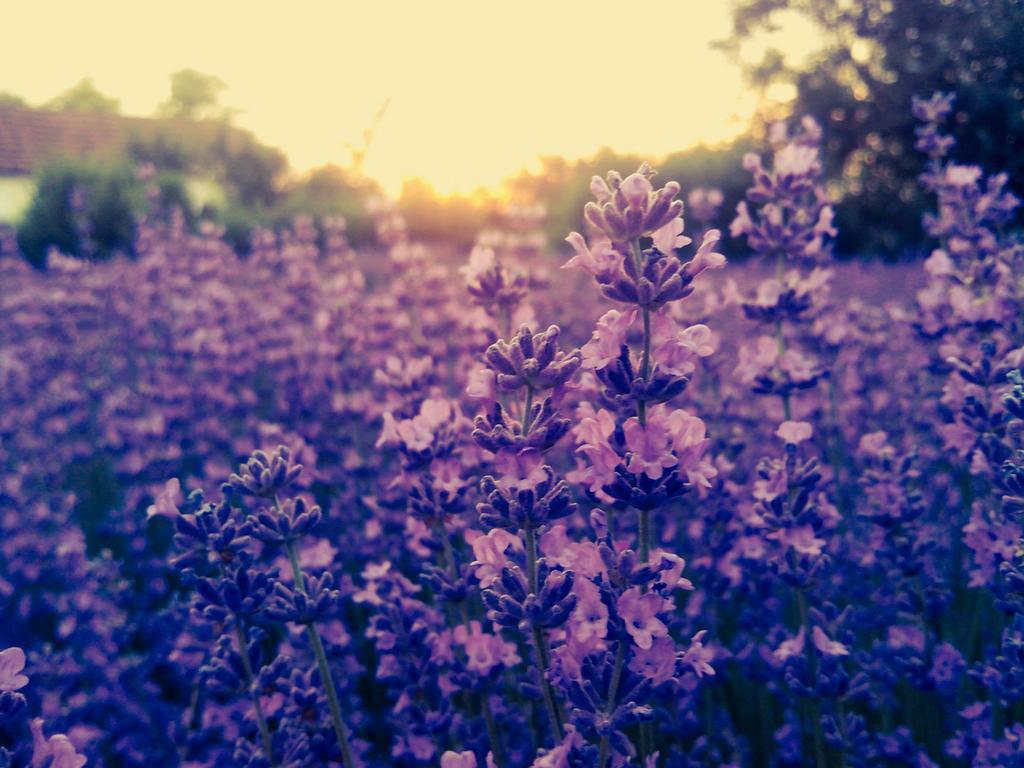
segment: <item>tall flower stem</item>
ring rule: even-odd
[[[639,517],[639,529],[638,533],[639,543],[639,554],[640,562],[644,564],[648,563],[650,558],[650,545],[651,537],[650,510],[643,509],[638,511]]]
[[[547,670],[550,665],[550,654],[544,632],[540,627],[532,626],[532,635],[542,692],[555,740],[559,741],[564,733],[563,721],[557,704],[555,695],[547,675]],[[525,538],[528,582],[531,593],[536,596],[538,591],[536,532],[534,528],[528,527],[524,530]]]
[[[505,768],[506,764],[503,747],[500,736],[490,704],[489,695],[489,686],[485,683],[480,695],[481,708],[483,715],[493,758],[497,768]]]
[[[274,758],[273,754],[271,737],[258,692],[255,685],[255,677],[247,650],[244,627],[241,617],[236,616],[235,623],[235,632],[244,674],[246,679],[246,683],[253,705],[264,751],[267,761],[275,768],[278,764]]]
[[[342,761],[345,768],[355,768],[356,764],[350,746],[347,730],[342,719],[340,705],[321,638],[314,622],[309,621],[304,623],[309,642],[313,648],[322,682],[327,698],[334,732],[342,754]],[[288,541],[286,546],[296,588],[303,594],[307,594],[294,541]]]
[[[641,361],[641,377],[646,381],[651,371],[651,333],[650,310],[645,306],[642,311],[643,329],[643,345]],[[638,532],[640,561],[644,564],[648,563],[651,544],[650,510],[638,510],[639,518]],[[637,404],[638,419],[641,425],[646,427],[646,401],[640,399]]]
[[[487,731],[492,754],[497,768],[505,768],[506,764],[503,747],[490,703],[489,692],[489,686],[484,679],[482,689],[477,695]],[[434,525],[435,533],[442,542],[442,567],[448,570],[454,580],[459,579],[458,567],[450,538],[443,522],[439,522]],[[470,620],[470,615],[465,602],[461,602],[459,606],[461,610],[461,623],[468,627]]]
[[[618,642],[618,646],[611,679],[609,686],[608,698],[606,706],[606,714],[609,718],[614,711],[625,658],[625,649],[624,640],[620,638]],[[610,736],[606,734],[600,739],[598,768],[606,768],[609,756]]]
[[[522,421],[523,427],[523,432],[524,436],[528,434],[531,426],[534,391],[533,387],[527,384]]]
[[[786,350],[785,337],[783,323],[781,317],[776,317],[775,322],[775,330],[777,343],[778,355],[780,361]],[[785,252],[779,251],[776,258],[776,278],[780,285],[783,283],[785,275]],[[792,417],[791,403],[789,391],[780,394],[784,413],[784,417],[788,422]]]
[[[640,377],[646,382],[650,375],[652,369],[651,348],[651,313],[649,307],[643,306],[642,311],[643,337],[640,364]],[[638,547],[641,563],[647,563],[651,547],[651,533],[650,514],[649,510],[638,510]],[[640,398],[637,402],[637,417],[642,427],[646,427],[647,421],[647,402]],[[633,243],[632,252],[638,274],[642,273],[643,265],[643,256],[638,241]]]
[[[813,645],[811,628],[808,616],[809,612],[805,592],[800,588],[797,592],[797,603],[801,624],[805,631],[804,650],[812,682],[816,682],[818,670],[817,659]],[[827,768],[823,731],[821,725],[821,713],[817,700],[811,696],[810,701],[810,715],[813,721],[812,729],[816,768]]]

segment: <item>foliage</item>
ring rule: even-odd
[[[44,105],[44,108],[62,111],[69,111],[93,113],[114,114],[119,111],[119,101],[100,92],[90,78],[84,78],[76,84]]]
[[[781,11],[796,11],[815,22],[823,47],[806,65],[787,65],[775,51],[753,67],[752,80],[763,86],[782,81],[795,83],[798,95],[791,107],[793,114],[819,114],[824,122],[826,164],[842,187],[843,198],[836,210],[841,227],[840,250],[848,254],[866,250],[893,258],[921,248],[922,242],[915,225],[927,204],[926,195],[914,184],[923,164],[913,151],[914,126],[909,109],[913,95],[939,88],[958,92],[958,108],[952,130],[958,141],[964,161],[1007,170],[1020,191],[1024,173],[1024,48],[1019,43],[1024,35],[1024,6],[1016,0],[918,0],[914,2],[819,0],[743,0],[735,5],[733,48],[778,22]]]
[[[190,120],[211,119],[223,119],[226,115],[219,102],[219,97],[225,86],[224,82],[215,76],[202,73],[193,69],[183,69],[171,74],[171,93],[169,99],[158,107],[157,115],[164,117]]]
[[[17,229],[18,243],[23,254],[34,266],[44,266],[48,250],[55,248],[65,254],[92,260],[104,260],[114,256],[133,253],[137,219],[144,209],[144,190],[133,166],[98,160],[91,161],[60,159],[48,163],[40,170],[34,196]],[[165,171],[156,180],[156,198],[164,207],[178,206],[190,222],[192,213],[182,176]]]
[[[130,251],[134,238],[134,222],[141,205],[141,199],[131,167],[70,160],[59,160],[46,164],[40,172],[34,197],[18,228],[19,246],[30,262],[37,266],[43,266],[48,251],[52,246],[70,255],[102,259]]]

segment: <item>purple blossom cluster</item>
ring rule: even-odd
[[[824,182],[821,127],[811,118],[771,129],[764,155],[743,160],[752,182],[732,221],[733,264],[714,221],[724,196],[715,189],[661,184],[651,167],[593,178],[580,232],[568,234],[566,256],[556,258],[541,233],[543,209],[515,205],[465,253],[414,241],[394,204],[373,202],[376,246],[351,249],[342,220],[297,219],[288,230],[257,232],[249,255],[237,255],[213,226],[190,234],[178,212],[151,210],[139,223],[138,259],[89,263],[52,253],[44,272],[5,256],[0,267],[0,768],[108,766],[439,766],[443,768],[904,768],[1024,766],[1024,239],[1012,228],[1018,202],[1003,176],[956,163],[949,94],[914,101],[925,171],[919,180],[936,205],[922,223],[935,248],[921,267],[836,263],[832,200]]]

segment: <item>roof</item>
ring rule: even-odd
[[[122,153],[133,137],[150,137],[169,134],[191,142],[209,144],[226,136],[230,137],[241,132],[220,122],[127,117],[113,114],[43,110],[14,105],[0,105],[0,175],[29,175],[41,161],[57,156],[80,157]]]

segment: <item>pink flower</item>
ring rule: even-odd
[[[945,277],[955,275],[955,266],[952,260],[946,251],[941,249],[935,249],[924,263],[924,268],[932,277]]]
[[[589,652],[602,645],[607,633],[608,608],[601,599],[598,587],[588,579],[582,578],[574,582],[573,593],[578,600],[568,623],[568,630],[574,641]]]
[[[380,448],[386,445],[396,445],[399,441],[399,437],[397,429],[398,423],[391,412],[384,412],[382,420],[383,422],[380,434],[375,444],[375,448]]]
[[[774,155],[773,171],[780,176],[793,175],[791,176],[802,176],[815,173],[815,169],[820,168],[817,147],[792,142],[787,144]]]
[[[540,755],[531,763],[530,768],[570,768],[569,756],[574,748],[581,746],[584,742],[582,736],[576,732],[574,726],[566,725],[566,734],[563,740],[553,748]]]
[[[611,200],[612,192],[605,179],[600,176],[593,175],[590,184],[590,193],[594,196],[598,203],[603,203]]]
[[[598,320],[596,328],[590,340],[581,348],[582,358],[582,367],[586,369],[601,369],[617,359],[620,355],[622,346],[626,343],[628,330],[638,316],[636,308],[623,312],[613,309],[608,311]]]
[[[466,668],[485,676],[499,664],[510,668],[521,661],[516,651],[516,646],[497,635],[484,632],[479,621],[471,621],[469,625],[458,625],[453,634],[455,641],[464,646],[467,656]]]
[[[310,568],[317,569],[326,568],[333,563],[339,551],[329,543],[328,539],[316,539],[315,541],[305,544],[299,552],[300,564],[305,568]]]
[[[684,224],[683,218],[680,216],[670,221],[651,235],[655,247],[663,254],[672,255],[675,251],[688,245],[692,240],[683,234]]]
[[[179,512],[177,504],[184,500],[181,488],[180,482],[176,477],[167,481],[163,489],[156,497],[154,504],[147,508],[147,518],[155,516],[162,516],[172,520],[178,516]]]
[[[0,691],[16,691],[28,684],[29,680],[22,672],[26,662],[25,652],[19,647],[10,647],[0,652]]]
[[[613,247],[611,241],[606,238],[595,238],[592,248],[588,246],[583,236],[576,232],[572,232],[566,239],[575,251],[575,255],[563,265],[563,268],[577,267],[594,276],[609,274],[615,271],[621,259]]]
[[[826,542],[822,539],[816,538],[812,526],[806,524],[779,530],[767,536],[786,546],[792,547],[797,553],[813,556],[820,555]]]
[[[779,354],[777,340],[768,336],[760,336],[753,347],[745,345],[740,349],[738,361],[735,372],[740,381],[747,384],[752,383],[759,378],[766,375],[774,366]]]
[[[920,627],[913,625],[900,625],[888,627],[888,644],[893,648],[908,648],[918,653],[923,653],[925,649],[926,641],[924,633]]]
[[[676,656],[675,646],[670,637],[660,637],[654,641],[649,649],[642,649],[635,651],[632,659],[629,664],[629,669],[642,676],[649,679],[656,685],[670,680],[674,677]]]
[[[33,753],[31,767],[36,768],[80,768],[86,764],[87,759],[77,753],[74,746],[66,736],[62,734],[53,735],[46,739],[42,730],[43,720],[37,717],[30,724],[33,741]]]
[[[655,480],[661,477],[666,469],[678,463],[669,446],[669,436],[664,424],[651,418],[644,427],[637,417],[631,417],[622,425],[627,447],[631,453],[626,469],[635,474],[646,474],[650,479]]]
[[[442,753],[440,764],[440,768],[477,768],[477,761],[475,756],[471,751],[455,752],[450,750]]]
[[[815,626],[812,631],[812,640],[815,646],[822,654],[834,656],[844,656],[850,653],[844,644],[831,640],[820,627]]]
[[[450,456],[446,458],[434,458],[429,465],[429,473],[434,487],[453,494],[459,491],[465,483],[462,474],[462,466],[458,458]]]
[[[550,563],[558,564],[580,576],[592,578],[607,571],[596,542],[591,541],[575,541],[569,538],[565,524],[554,524],[540,538],[539,547],[541,552]]]
[[[500,529],[493,529],[485,535],[479,535],[472,539],[471,544],[475,559],[472,565],[475,570],[475,574],[482,588],[489,586],[500,578],[501,570],[509,560],[506,553],[510,547],[517,549],[520,544],[520,539],[507,531]]]
[[[549,475],[540,452],[532,448],[526,448],[514,453],[507,450],[500,451],[495,455],[494,464],[501,477],[498,484],[507,489],[517,489],[521,490],[532,489],[547,479]]]
[[[877,431],[862,436],[859,442],[859,450],[867,455],[878,458],[892,458],[895,454],[895,450],[888,442],[888,434],[884,431]]]
[[[496,400],[496,375],[494,371],[488,368],[474,370],[470,375],[466,390],[466,394],[470,397],[492,403]]]
[[[635,209],[641,209],[645,208],[653,191],[653,186],[645,174],[638,173],[632,173],[623,180],[619,188],[628,208]]]
[[[718,472],[712,463],[704,458],[711,441],[706,436],[706,425],[700,418],[680,409],[671,412],[667,419],[667,426],[671,436],[672,446],[677,458],[678,469],[686,475],[691,484],[706,488],[711,486],[710,479],[716,477]]]
[[[652,315],[652,353],[660,368],[672,374],[687,376],[693,373],[696,368],[696,361],[713,353],[714,349],[711,345],[711,331],[706,325],[700,324],[682,328],[671,318],[666,310],[662,310]]]
[[[617,607],[629,634],[638,647],[642,649],[650,649],[655,638],[664,637],[668,635],[667,626],[656,616],[664,605],[664,599],[654,592],[642,593],[639,587],[631,587],[618,598]]]
[[[615,430],[615,417],[610,411],[603,409],[595,413],[581,405],[577,412],[579,420],[575,432],[576,440],[579,446],[576,452],[585,456],[589,464],[581,474],[581,481],[586,483],[591,493],[597,493],[605,486],[614,481],[616,468],[619,464],[619,457],[608,441]]]
[[[686,563],[684,559],[673,553],[658,549],[651,553],[650,562],[651,566],[660,571],[658,581],[670,589],[676,588],[687,590],[694,590],[692,582],[682,576]]]
[[[792,381],[797,383],[811,381],[818,373],[816,361],[809,356],[805,355],[796,349],[787,349],[779,359],[779,368]]]
[[[699,677],[707,675],[715,675],[715,671],[710,663],[714,658],[714,651],[703,646],[703,639],[706,634],[706,630],[700,630],[691,639],[690,646],[681,658],[682,663],[691,667],[695,674]]]
[[[806,634],[802,626],[796,636],[788,640],[782,642],[772,654],[778,661],[783,662],[802,653],[804,649]]]
[[[776,435],[782,439],[789,445],[798,445],[802,442],[811,438],[813,434],[813,428],[811,424],[803,421],[784,421],[776,431]]]
[[[686,272],[695,277],[709,269],[718,269],[724,267],[726,263],[726,257],[715,249],[721,237],[720,230],[712,229],[705,234],[695,256],[686,266]]]
[[[687,207],[693,217],[701,221],[706,222],[714,218],[718,209],[724,202],[723,192],[717,188],[710,188],[696,187],[690,191],[687,197]]]
[[[496,255],[493,249],[484,246],[478,245],[473,248],[470,254],[467,264],[459,268],[458,272],[463,275],[467,283],[471,283],[481,275],[494,267],[497,263]]]
[[[421,405],[419,414],[410,419],[396,421],[391,413],[384,413],[381,435],[376,443],[377,447],[402,444],[410,451],[423,451],[430,447],[440,426],[453,421],[457,414],[451,402],[441,398],[427,398]]]

